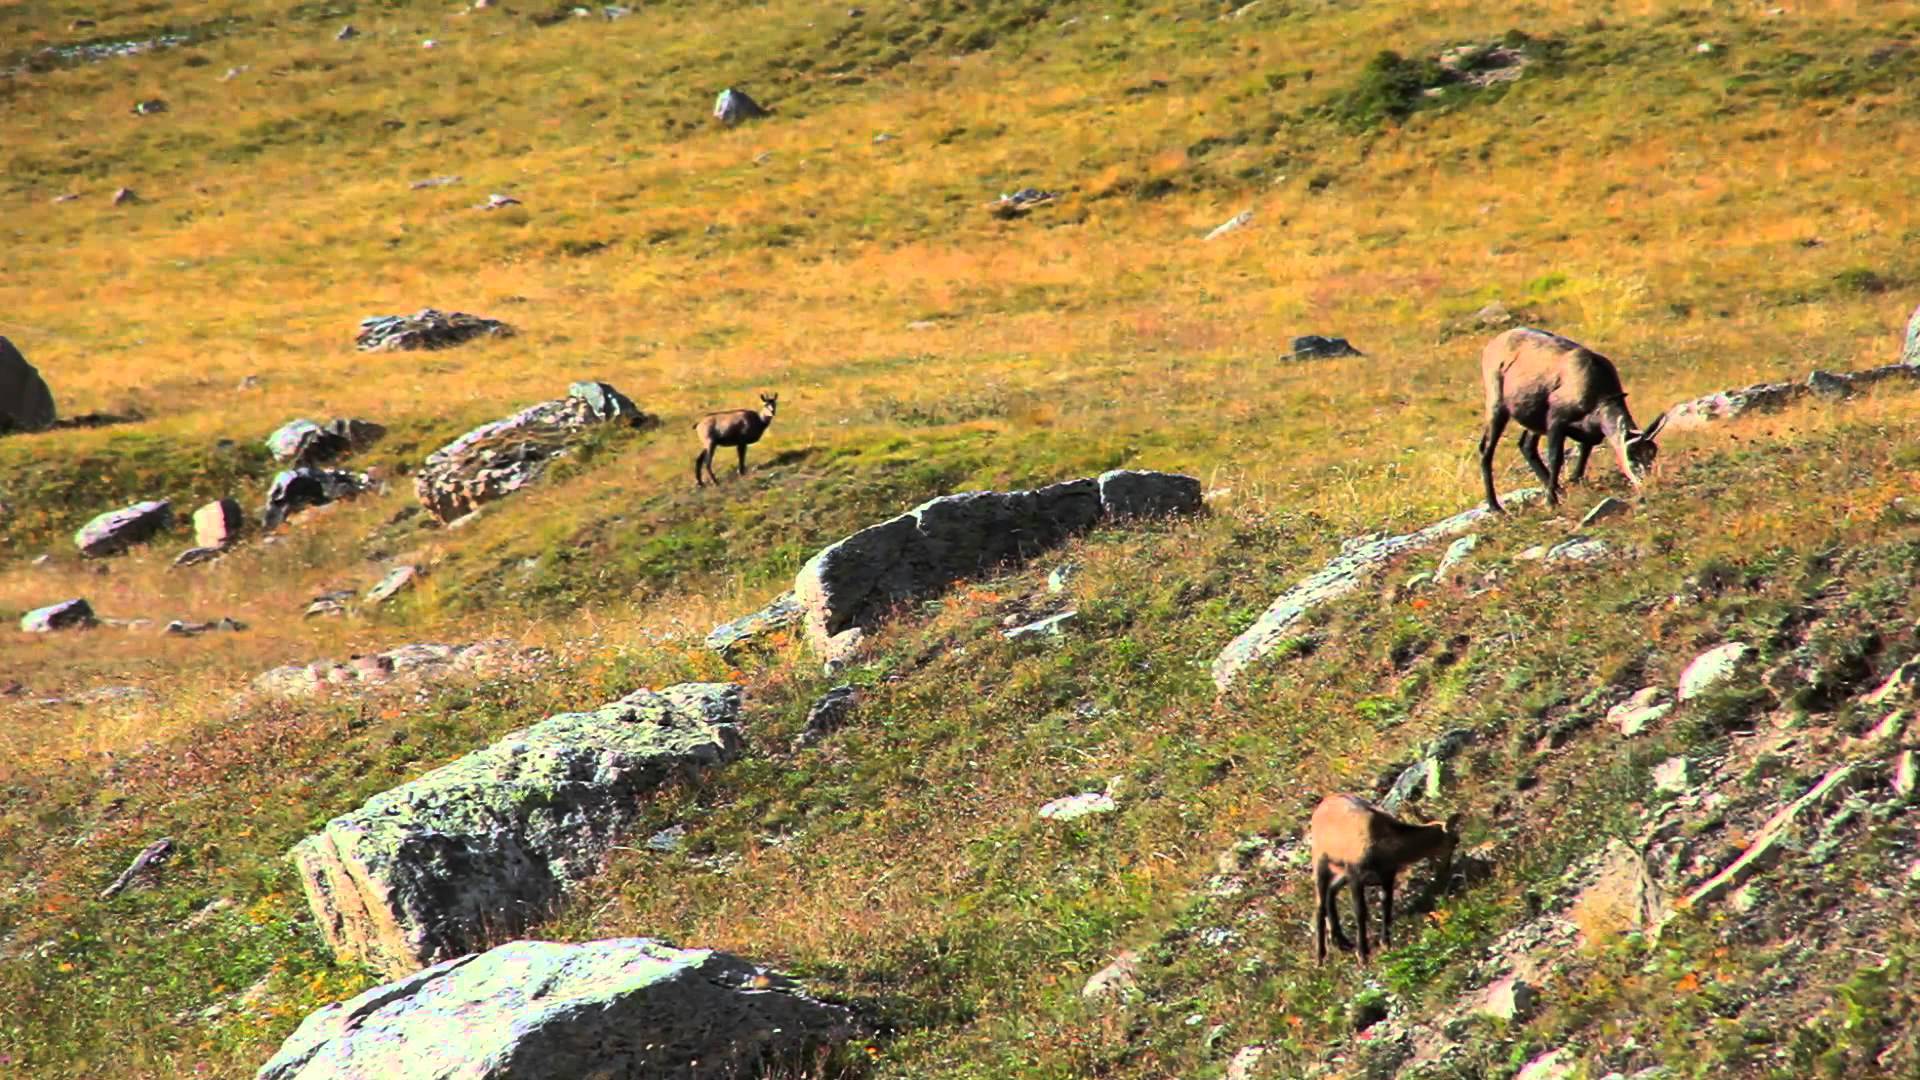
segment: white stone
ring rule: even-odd
[[[1695,658],[1683,671],[1678,682],[1676,698],[1683,702],[1696,698],[1731,681],[1746,661],[1753,655],[1753,647],[1743,642],[1728,642],[1707,650]]]

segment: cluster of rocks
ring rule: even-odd
[[[309,697],[336,689],[392,685],[415,687],[459,677],[486,677],[537,666],[545,657],[540,652],[516,649],[509,641],[493,640],[468,644],[415,643],[342,661],[325,660],[279,667],[263,673],[253,680],[254,691],[271,696],[293,698]]]
[[[323,426],[302,418],[289,422],[274,431],[266,440],[267,448],[275,460],[295,466],[323,464],[349,454],[367,449],[387,434],[385,427],[370,421],[354,418],[336,418]]]
[[[375,483],[367,473],[304,466],[278,472],[270,485],[262,518],[262,528],[271,531],[302,510],[352,498],[375,488]]]
[[[537,479],[554,460],[568,453],[573,443],[599,424],[618,421],[635,428],[659,423],[613,387],[600,382],[577,382],[570,386],[566,397],[529,407],[509,417],[480,426],[430,454],[415,475],[415,492],[421,504],[441,522],[450,522]]]
[[[1804,380],[1768,382],[1709,394],[1674,406],[1668,413],[1667,428],[1681,430],[1699,427],[1753,413],[1773,410],[1809,396],[1844,398],[1863,388],[1888,379],[1920,379],[1920,360],[1904,360],[1900,362],[1846,373],[1833,373],[1820,370],[1812,371]]]
[[[41,375],[6,337],[0,335],[0,435],[12,431],[33,432],[45,430],[55,423],[58,414],[50,390]]]
[[[703,683],[640,691],[591,712],[558,714],[370,800],[358,810],[334,819],[291,851],[310,906],[322,933],[340,958],[398,975],[516,936],[552,911],[554,904],[593,872],[639,814],[644,796],[678,779],[730,761],[740,752],[740,690],[736,685]]]
[[[1443,51],[1435,58],[1439,67],[1451,76],[1454,82],[1477,88],[1518,80],[1531,61],[1522,48],[1500,43],[1458,45]]]
[[[454,346],[480,336],[511,336],[516,331],[504,322],[459,312],[444,313],[431,308],[425,308],[412,315],[373,316],[362,320],[355,347],[363,351],[429,350]]]

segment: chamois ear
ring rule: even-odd
[[[1639,434],[1640,439],[1650,442],[1656,438],[1667,422],[1668,412],[1663,412],[1656,417],[1654,421]]]
[[[1464,821],[1464,813],[1460,811],[1455,811],[1444,821],[1444,829],[1448,835],[1457,838],[1459,834]]]

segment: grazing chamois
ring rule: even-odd
[[[761,393],[760,398],[764,406],[757,412],[750,409],[732,410],[707,414],[696,423],[695,429],[704,447],[695,459],[696,487],[704,487],[708,477],[717,485],[718,479],[711,466],[717,447],[730,446],[738,449],[738,473],[744,477],[746,470],[746,448],[760,439],[775,417],[778,394]]]
[[[1664,412],[1644,431],[1632,419],[1618,372],[1611,360],[1564,337],[1529,328],[1516,328],[1499,334],[1484,348],[1481,365],[1486,401],[1486,424],[1479,447],[1488,508],[1497,514],[1503,510],[1494,487],[1492,464],[1495,449],[1509,419],[1524,429],[1518,440],[1522,455],[1547,490],[1549,504],[1557,505],[1566,440],[1571,439],[1581,448],[1572,479],[1582,479],[1591,449],[1602,442],[1610,446],[1620,469],[1637,492],[1642,487],[1641,472],[1651,469],[1659,450],[1654,440],[1667,420]],[[1543,435],[1549,444],[1544,464],[1537,447]]]
[[[1411,863],[1430,857],[1439,861],[1438,879],[1443,885],[1450,874],[1453,854],[1458,842],[1461,815],[1456,813],[1443,822],[1408,825],[1363,799],[1350,794],[1331,794],[1315,809],[1311,824],[1311,859],[1315,896],[1316,963],[1325,963],[1329,929],[1338,948],[1353,948],[1340,927],[1335,892],[1342,884],[1351,884],[1358,927],[1358,950],[1361,964],[1371,960],[1366,886],[1376,884],[1382,889],[1382,943],[1390,946],[1396,876]]]

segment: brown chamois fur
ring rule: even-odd
[[[708,477],[717,485],[718,479],[711,466],[717,447],[730,446],[738,449],[738,474],[744,476],[746,472],[746,448],[760,439],[775,417],[778,394],[761,393],[760,398],[764,406],[758,411],[746,409],[709,413],[696,423],[695,430],[704,446],[695,459],[696,487],[704,487]]]
[[[1358,928],[1358,950],[1361,964],[1371,960],[1366,886],[1379,885],[1382,892],[1382,945],[1390,945],[1395,885],[1398,873],[1416,860],[1432,858],[1439,861],[1437,881],[1446,883],[1459,834],[1460,814],[1455,814],[1444,822],[1405,824],[1363,798],[1349,794],[1333,794],[1324,799],[1315,810],[1311,824],[1311,860],[1315,897],[1316,962],[1325,963],[1328,930],[1341,950],[1352,948],[1339,924],[1335,891],[1343,884],[1351,884]]]
[[[1667,419],[1664,412],[1643,432],[1634,424],[1617,369],[1609,359],[1568,339],[1531,328],[1514,328],[1495,337],[1484,349],[1481,364],[1486,404],[1486,424],[1479,447],[1488,508],[1497,513],[1503,510],[1494,487],[1492,463],[1495,448],[1509,419],[1524,429],[1518,441],[1523,456],[1547,491],[1549,504],[1557,504],[1566,441],[1571,438],[1580,448],[1572,479],[1583,478],[1590,449],[1604,442],[1612,448],[1619,468],[1637,492],[1643,483],[1639,473],[1650,470],[1659,452],[1654,440]],[[1543,435],[1549,444],[1545,463],[1537,448]]]

